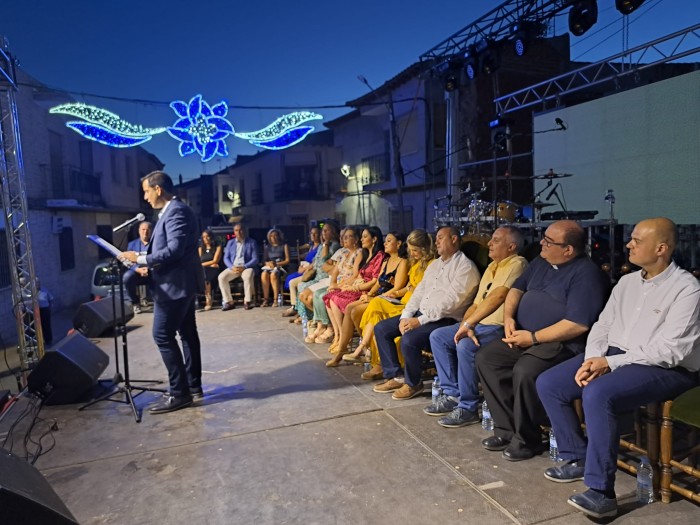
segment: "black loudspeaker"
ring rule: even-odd
[[[111,296],[101,300],[84,303],[77,310],[73,318],[73,325],[75,329],[79,331],[87,337],[98,337],[108,330],[114,328],[116,323],[120,322],[120,315],[115,316]],[[122,322],[125,324],[135,316],[130,302],[125,302],[125,314]],[[121,314],[121,303],[117,301],[116,306],[117,312]]]
[[[96,384],[97,380],[109,364],[109,356],[77,331],[62,340],[51,349],[46,351],[44,356],[28,377],[28,390],[44,399],[44,403],[48,405],[56,405],[72,403],[78,400],[80,396]]]
[[[0,522],[4,525],[77,525],[78,522],[38,470],[26,461],[10,453],[4,449],[0,449]]]

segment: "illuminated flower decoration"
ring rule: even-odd
[[[187,103],[180,101],[171,102],[170,106],[180,118],[167,131],[172,137],[180,141],[179,151],[181,156],[186,156],[196,152],[201,156],[202,162],[210,161],[215,155],[227,156],[228,152],[225,140],[228,136],[234,133],[234,129],[231,123],[224,118],[227,114],[229,108],[224,100],[212,107],[203,100],[201,95],[196,95]]]

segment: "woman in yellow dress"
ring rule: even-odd
[[[356,362],[367,362],[366,353],[370,353],[369,361],[372,365],[371,370],[362,374],[362,378],[369,380],[379,379],[383,377],[378,351],[374,337],[374,326],[382,320],[400,315],[416,287],[423,277],[426,268],[435,259],[435,248],[432,236],[422,229],[416,229],[411,232],[407,238],[408,251],[411,261],[408,278],[408,283],[404,288],[392,291],[372,299],[362,317],[360,328],[362,332],[362,338],[355,352],[342,357],[345,361]],[[403,357],[399,351],[399,358],[403,366]]]

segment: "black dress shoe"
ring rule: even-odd
[[[235,307],[234,303],[224,303],[222,306],[222,311],[228,311],[234,309]]]
[[[541,447],[536,449],[532,449],[528,447],[516,447],[511,445],[506,448],[502,453],[502,457],[507,460],[513,462],[521,461],[525,460],[530,459],[536,455],[540,454],[545,450]]]
[[[492,436],[481,441],[482,445],[486,450],[493,451],[501,451],[505,449],[510,445],[510,441],[504,438],[497,436]]]
[[[192,405],[193,401],[192,396],[182,397],[176,397],[170,396],[149,408],[149,412],[153,414],[158,414],[172,412]]]
[[[544,473],[545,478],[558,483],[564,483],[582,480],[584,479],[585,469],[585,462],[582,460],[574,460],[566,463],[566,464],[546,469]]]

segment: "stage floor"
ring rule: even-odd
[[[499,452],[486,452],[478,443],[489,434],[478,425],[446,430],[421,411],[430,401],[429,384],[424,395],[408,401],[393,401],[390,395],[373,393],[374,382],[360,380],[360,366],[324,367],[328,345],[304,344],[299,326],[288,323],[276,308],[198,312],[197,319],[202,344],[205,398],[196,406],[160,416],[144,413],[142,423],[136,423],[128,405],[103,401],[80,413],[75,405],[43,407],[41,417],[57,419],[56,447],[36,462],[39,469],[81,524],[281,524],[472,523],[481,525],[506,523],[587,524],[592,522],[566,503],[568,496],[584,489],[583,483],[559,484],[546,481],[542,472],[552,464],[546,455],[518,463],[508,463]],[[621,506],[616,523],[694,524],[700,522],[700,507],[677,497],[668,505],[658,503],[640,508],[634,501],[635,479],[618,471],[617,491]],[[139,314],[128,324],[131,379],[166,379],[165,370],[151,338],[152,313]],[[105,378],[114,374],[114,347],[111,337],[94,340],[111,358]],[[55,333],[65,333],[72,312],[55,315]],[[148,392],[135,399],[141,410],[156,400],[159,394]],[[4,376],[0,388],[13,388],[14,379]],[[11,414],[0,426],[0,437],[14,418]]]

